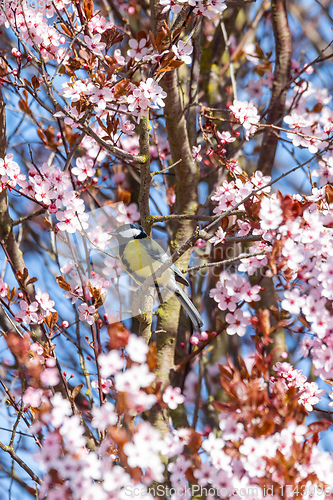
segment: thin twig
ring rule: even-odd
[[[227,33],[224,21],[223,21],[221,17],[221,21],[220,24],[221,28],[228,54],[230,63],[229,62],[230,71],[230,75],[233,91],[234,97],[237,101],[237,86],[235,76],[234,67],[234,63],[231,57],[230,42],[230,40]]]
[[[43,484],[41,480],[30,468],[14,451],[11,446],[5,446],[1,441],[0,444],[0,449],[5,452],[7,452],[16,463],[31,477],[34,481],[40,485]]]
[[[182,158],[171,165],[161,170],[152,172],[151,175],[152,177],[158,175],[165,173],[168,170],[174,167],[179,164],[182,160]]]
[[[199,369],[197,387],[196,389],[195,404],[193,415],[193,421],[192,426],[194,430],[195,430],[198,420],[200,406],[201,394],[202,383],[203,375],[203,367],[202,352],[200,352],[199,355],[198,359]]]
[[[193,271],[199,270],[204,268],[219,267],[230,264],[231,263],[236,262],[242,259],[249,258],[260,255],[264,255],[267,253],[264,251],[260,251],[250,254],[244,253],[237,256],[233,258],[227,259],[222,261],[206,263],[199,265],[191,267],[185,270],[182,270],[183,273],[186,274]]]
[[[12,227],[19,225],[40,215],[45,213],[46,212],[46,208],[42,208],[31,214],[20,218],[12,222]]]
[[[159,216],[150,216],[150,222],[153,224],[173,220],[187,220],[208,221],[214,221],[220,218],[220,215],[208,216],[209,215],[181,214],[169,214],[171,215]],[[229,216],[238,215],[244,214],[246,212],[243,210],[235,210],[228,214]]]

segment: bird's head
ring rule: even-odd
[[[142,226],[134,223],[126,224],[120,226],[111,233],[109,233],[117,239],[119,243],[123,243],[135,239],[140,239],[148,237]]]

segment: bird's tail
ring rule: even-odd
[[[203,322],[202,318],[200,314],[190,299],[184,291],[178,286],[175,292],[176,296],[182,306],[186,311],[190,319],[194,326],[196,331],[199,331],[202,326],[203,326]]]

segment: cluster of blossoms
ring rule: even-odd
[[[245,138],[248,140],[256,131],[259,125],[260,119],[257,109],[252,101],[242,101],[234,100],[232,105],[228,106],[237,121],[242,124],[242,125],[245,130]]]
[[[117,91],[117,71],[109,77],[105,75],[100,79],[101,70],[98,77],[83,79],[79,78],[63,84],[63,97],[71,100],[71,105],[56,113],[54,117],[63,117],[66,124],[73,126],[80,127],[79,120],[84,117],[88,102],[93,108],[92,113],[104,119],[117,116],[124,117],[128,112],[136,122],[150,108],[163,107],[165,94],[160,86],[151,77],[137,86],[130,82],[118,96]],[[4,10],[0,8],[0,24],[17,29],[23,40],[34,47],[38,46],[41,54],[46,62],[53,58],[64,67],[69,68],[76,55],[68,44],[68,32],[64,37],[54,27],[49,25],[49,20],[60,13],[69,4],[71,0],[52,2],[48,1],[36,9],[26,3],[22,4],[16,0],[8,5],[5,1]],[[81,59],[84,68],[88,69],[88,61],[91,68],[96,67],[99,57],[107,57],[104,53],[108,47],[105,41],[109,36],[114,37],[117,30],[112,23],[102,16],[97,11],[91,14],[87,27],[90,34],[86,34],[79,38],[77,42],[83,54],[86,50],[95,56],[95,61],[89,59],[87,51],[86,60]],[[131,60],[150,62],[155,64],[157,59],[164,56],[152,47],[148,47],[148,40],[142,38],[138,41],[130,38],[127,58],[123,57],[119,49],[113,49],[112,60],[114,65],[121,68]],[[193,48],[178,40],[177,45],[173,45],[172,50],[175,58],[188,64],[192,61],[190,55]],[[77,173],[80,178],[93,177],[92,164],[76,166],[83,174]],[[122,133],[132,133],[131,122],[126,119],[119,124]],[[21,53],[14,47],[13,54],[19,63],[21,59]],[[111,106],[118,109],[117,113],[107,110]],[[14,77],[18,75],[18,70],[14,68],[13,73]],[[100,137],[106,136],[104,132],[100,129]],[[118,138],[112,136],[112,142],[116,143]],[[73,77],[72,70],[68,69],[69,74]],[[44,83],[42,77],[39,83]],[[33,56],[29,55],[30,61]],[[89,124],[93,127],[94,123]]]
[[[141,81],[138,87],[133,87],[132,93],[127,97],[128,109],[133,116],[140,118],[149,108],[164,107],[164,102],[163,100],[166,96],[166,94],[158,84],[158,83],[151,78],[147,78],[146,82]]]
[[[208,0],[204,1],[198,0],[160,0],[160,4],[164,7],[161,13],[167,12],[171,10],[174,14],[178,14],[184,6],[189,6],[193,8],[193,12],[197,15],[206,17],[210,19],[217,15],[221,15],[223,11],[227,8],[226,4],[221,0]]]
[[[27,334],[23,340],[11,333],[6,343],[26,374],[28,386],[22,396],[25,409],[36,416],[30,430],[42,439],[42,448],[34,455],[44,473],[39,497],[54,500],[61,498],[84,500],[119,498],[134,498],[137,491],[148,500],[156,498],[156,491],[173,491],[172,499],[189,498],[203,488],[209,491],[209,499],[226,498],[254,500],[264,498],[266,487],[274,485],[279,498],[283,498],[283,489],[291,476],[293,487],[315,486],[324,488],[330,484],[333,462],[330,454],[319,450],[316,445],[316,431],[325,429],[325,425],[320,423],[314,428],[304,425],[305,411],[302,391],[296,404],[281,385],[272,380],[269,386],[259,368],[265,365],[258,352],[255,356],[251,374],[243,370],[244,381],[230,363],[220,368],[221,382],[231,403],[213,403],[219,414],[219,430],[215,433],[208,426],[201,433],[189,428],[175,428],[170,417],[167,433],[163,435],[145,419],[143,413],[157,404],[174,410],[180,404],[192,404],[192,396],[181,395],[180,388],[166,387],[162,393],[155,387],[155,374],[151,371],[153,352],[143,340],[123,328],[110,337],[110,351],[98,355],[100,378],[91,382],[96,396],[100,385],[105,397],[102,403],[91,408],[87,403],[82,413],[58,392],[52,395],[45,385],[58,383],[54,359],[45,357],[42,345],[31,342]],[[277,374],[288,386],[301,375],[289,365],[282,363],[276,365]],[[284,474],[284,468],[293,472],[292,476]],[[82,424],[88,415],[89,425]],[[93,448],[89,443],[90,439],[96,442]],[[303,445],[312,439],[312,446]],[[261,408],[266,408],[267,412],[263,416]]]
[[[141,38],[140,40],[132,39],[129,40],[129,44],[130,48],[127,52],[128,58],[123,60],[124,64],[126,62],[131,58],[138,62],[140,61],[156,63],[162,57],[170,51],[166,50],[159,52],[151,45],[149,45],[149,41],[145,38]],[[190,55],[193,51],[193,46],[185,44],[182,40],[178,40],[177,45],[173,44],[172,47],[172,51],[176,59],[181,61],[187,64],[191,64],[191,59]]]
[[[312,338],[306,337],[302,343],[302,351],[304,356],[311,354],[316,375],[327,379],[332,377],[333,371],[332,339],[333,323],[331,308],[333,298],[332,289],[332,269],[333,265],[332,244],[333,239],[332,226],[332,204],[325,185],[330,179],[331,154],[327,154],[314,172],[320,179],[321,189],[313,188],[311,197],[303,198],[299,195],[283,197],[280,193],[266,196],[270,189],[267,185],[270,179],[262,176],[244,181],[236,167],[234,174],[239,177],[229,183],[226,179],[217,189],[212,198],[218,204],[214,211],[218,214],[222,214],[251,195],[256,186],[263,188],[260,195],[261,199],[256,221],[251,216],[251,206],[256,200],[250,197],[249,204],[239,205],[248,213],[236,222],[240,229],[238,236],[254,235],[261,236],[262,240],[252,245],[250,252],[265,251],[267,255],[257,255],[243,259],[238,267],[238,272],[246,272],[249,276],[264,266],[264,273],[271,275],[279,274],[287,281],[281,302],[281,308],[291,314],[290,327],[295,331],[315,334]],[[215,288],[211,290],[210,295],[218,304],[219,309],[227,311],[226,320],[228,324],[227,333],[244,335],[250,320],[247,304],[259,300],[260,288],[251,287],[245,279],[234,273],[222,272]],[[214,244],[224,242],[228,232],[220,228],[212,240]],[[307,387],[306,396],[317,389]],[[300,319],[302,326],[292,326]]]
[[[226,316],[226,320],[229,325],[226,330],[229,335],[233,335],[237,333],[240,336],[245,335],[247,326],[251,324],[250,320],[251,316],[249,311],[245,311],[239,307],[239,304],[256,302],[260,300],[260,296],[259,294],[261,287],[258,285],[251,286],[249,282],[244,278],[234,273],[230,273],[223,271],[220,275],[219,280],[216,287],[210,291],[210,295],[218,304],[218,308],[224,311],[226,310],[230,311]]]
[[[50,167],[47,163],[43,163],[41,167],[37,169],[33,167],[29,169],[28,176],[22,174],[19,166],[13,159],[13,154],[8,154],[4,159],[0,159],[0,190],[7,188],[14,189],[24,196],[37,202],[50,212],[55,214],[55,216],[58,221],[57,228],[62,231],[66,231],[69,233],[74,233],[78,230],[87,229],[89,216],[85,211],[84,202],[73,189],[69,173],[63,171],[59,168]],[[76,159],[76,167],[72,168],[72,172],[77,178],[80,183],[84,182],[95,173],[93,166],[93,159],[87,154]],[[136,204],[133,203],[126,205],[121,201],[117,206],[117,211],[115,218],[118,223],[136,222],[140,216]],[[89,148],[89,154],[93,153],[93,146],[86,141],[82,141],[87,148]],[[105,237],[105,234],[101,233],[100,237]]]
[[[295,387],[300,392],[299,403],[304,405],[307,411],[312,411],[314,406],[320,401],[320,397],[324,395],[326,391],[318,389],[318,385],[314,382],[307,382],[307,378],[302,374],[300,370],[294,369],[290,363],[285,362],[281,363],[279,362],[272,368],[277,372],[275,377],[271,376],[271,384],[274,385],[278,380],[282,381],[285,388],[287,390],[291,387]]]
[[[46,317],[51,313],[55,311],[54,306],[55,302],[49,298],[49,294],[46,292],[42,292],[38,287],[35,299],[37,300],[30,303],[24,300],[20,300],[19,305],[20,305],[20,309],[15,316],[15,319],[20,322],[22,322],[26,325],[33,324],[39,324],[43,322],[45,317]]]
[[[107,109],[110,105],[120,106],[119,111],[123,114],[128,112],[138,121],[143,114],[150,108],[164,107],[164,99],[166,94],[154,79],[149,78],[144,82],[142,80],[138,86],[131,83],[128,86],[128,91],[126,95],[119,97],[115,96],[116,86],[108,87],[115,82],[112,78],[105,87],[101,88],[89,78],[85,80],[80,80],[63,84],[63,96],[71,100],[71,106],[65,110],[70,116],[66,116],[61,112],[55,114],[56,117],[65,116],[65,122],[70,125],[80,126],[77,120],[83,117],[84,112],[78,113],[77,108],[77,103],[81,100],[89,100],[94,106],[94,110],[97,116],[106,120],[108,116],[114,116],[114,113],[109,113]],[[131,135],[132,130],[130,126],[130,122],[127,120],[121,125],[121,132]],[[105,137],[105,133],[100,128],[101,136]]]
[[[284,121],[293,132],[287,133],[287,137],[292,140],[294,146],[307,148],[310,153],[315,153],[319,150],[327,147],[332,137],[333,125],[332,126],[333,112],[329,105],[331,98],[327,89],[319,89],[315,87],[310,83],[304,82],[300,89],[299,85],[295,87],[292,95],[289,100],[290,106],[297,95],[297,106],[294,105],[290,114],[284,117]]]
[[[20,169],[16,162],[12,161],[12,155],[8,155],[1,161],[0,180],[2,188],[7,186],[16,189],[17,184],[20,188],[19,193],[27,197],[36,201],[50,212],[55,214],[58,221],[58,228],[63,231],[65,230],[72,233],[83,228],[87,228],[86,222],[88,215],[84,213],[84,201],[78,197],[76,191],[72,191],[72,186],[69,174],[63,171],[59,168],[52,168],[46,162],[37,170],[34,166],[30,169],[27,176],[20,173]],[[59,210],[64,207],[66,210]]]
[[[45,1],[41,2],[41,7],[37,9],[28,4],[31,2],[22,2],[18,0],[11,0],[5,2],[0,8],[0,25],[5,25],[7,28],[12,27],[18,30],[23,40],[30,46],[37,45],[45,61],[59,57],[61,50],[60,46],[66,42],[66,38],[61,33],[48,23],[48,18],[52,18],[55,13],[53,2],[49,1]],[[69,4],[71,0],[59,0],[54,3],[59,11]]]
[[[215,192],[211,198],[217,205],[212,212],[219,215],[231,209],[236,205],[240,204],[238,208],[241,210],[245,209],[244,205],[242,201],[258,188],[261,188],[261,192],[269,193],[271,189],[270,186],[264,187],[270,182],[271,178],[268,176],[263,176],[262,172],[258,171],[249,179],[244,182],[240,177],[242,175],[242,171],[238,165],[236,165],[232,173],[236,180],[229,181],[225,179],[220,186],[216,188]]]
[[[27,386],[22,395],[22,386],[15,387],[15,397],[22,398],[22,402],[25,409],[31,406],[37,408],[51,396],[49,386],[53,387],[57,385],[60,379],[58,367],[56,365],[56,358],[38,343],[32,343],[28,333],[20,337],[15,333],[9,333],[6,338],[7,344],[11,352],[15,357],[20,366],[21,372],[26,382]],[[11,365],[8,359],[7,366],[9,369]]]
[[[332,241],[333,235],[331,226],[332,216],[332,207],[324,198],[324,188],[321,193],[318,189],[313,189],[314,195],[304,202],[298,195],[293,199],[289,197],[276,196],[261,206],[260,215],[262,219],[261,227],[266,231],[264,238],[269,239],[273,247],[270,265],[274,273],[278,272],[286,279],[287,285],[281,307],[291,315],[302,321],[304,330],[316,334],[312,341],[307,340],[308,347],[303,349],[304,355],[313,346],[311,353],[316,374],[329,379],[332,375],[332,363],[326,361],[330,355],[332,342],[333,320],[331,315],[332,291]],[[319,202],[321,210],[317,210]],[[266,211],[269,206],[270,214]]]
[[[87,429],[83,426],[79,414],[73,413],[73,406],[57,392],[53,397],[49,397],[46,388],[29,386],[23,395],[23,400],[26,408],[37,409],[43,404],[43,408],[31,428],[32,432],[44,433],[47,427],[49,431],[43,440],[43,448],[35,456],[44,471],[43,484],[40,491],[41,498],[65,498],[69,495],[71,499],[89,500],[94,498],[109,499],[110,497],[127,498],[129,486],[145,489],[145,498],[154,498],[146,490],[155,480],[162,484],[164,467],[159,454],[167,455],[170,459],[183,449],[189,437],[188,432],[182,433],[171,428],[169,434],[163,439],[159,432],[147,421],[141,419],[140,414],[148,410],[160,399],[160,403],[174,409],[185,401],[178,388],[166,387],[163,395],[156,396],[152,391],[155,376],[151,371],[146,361],[148,352],[148,348],[143,339],[124,331],[123,336],[118,338],[118,347],[125,348],[125,353],[115,348],[104,354],[100,354],[98,360],[105,394],[110,394],[117,405],[107,400],[100,407],[94,406],[91,410],[91,420],[92,433],[97,431],[106,435],[105,439],[92,451],[88,451]],[[117,425],[121,419],[132,418],[136,415],[135,428],[121,431]],[[38,344],[32,344],[27,340],[26,351],[43,351]],[[98,380],[91,385],[97,389],[99,385]],[[9,345],[14,355],[16,345]],[[21,340],[20,350],[24,351]],[[26,365],[28,361],[21,359]]]

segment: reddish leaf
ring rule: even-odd
[[[78,395],[80,392],[83,386],[83,384],[80,384],[75,387],[74,388],[72,391],[71,396],[72,400],[76,400],[75,399]]]
[[[128,79],[124,79],[119,82],[116,85],[114,94],[115,98],[118,98],[124,95],[129,91],[130,87],[130,80]]]
[[[83,0],[83,8],[86,18],[89,21],[91,19],[93,12],[94,9],[93,0]]]
[[[60,288],[61,288],[66,291],[70,291],[71,289],[70,285],[67,282],[62,276],[58,276],[57,278],[56,276],[56,280]]]
[[[315,422],[309,424],[308,426],[308,430],[307,435],[308,436],[312,434],[317,434],[320,432],[327,430],[332,424],[332,422],[328,420],[323,420]]]
[[[200,449],[202,442],[202,437],[200,434],[193,430],[191,430],[191,435],[190,437],[187,445],[190,450],[194,453],[195,453]]]

